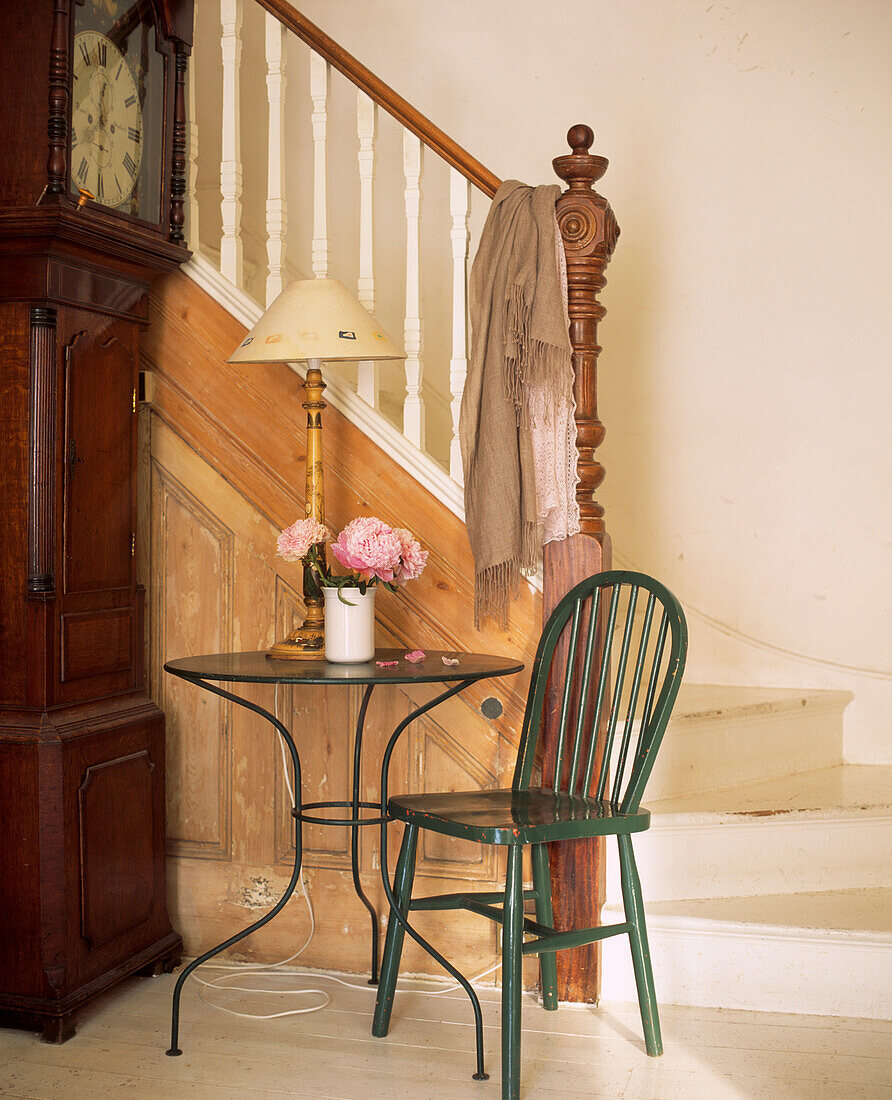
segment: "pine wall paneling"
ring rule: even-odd
[[[264,648],[288,632],[302,611],[299,570],[275,556],[275,535],[302,513],[305,423],[299,377],[285,367],[236,367],[224,363],[245,330],[186,277],[177,274],[156,284],[142,366],[148,373],[140,446],[143,489],[138,563],[150,590],[148,660],[151,691],[168,717],[168,823],[171,908],[188,953],[198,953],[247,924],[278,898],[291,872],[292,827],[278,746],[272,728],[258,716],[162,673],[163,661],[192,653]],[[472,629],[473,569],[463,525],[333,409],[325,414],[326,517],[335,530],[360,511],[411,527],[431,553],[425,576],[396,595],[382,590],[377,601],[377,644],[521,654],[530,663],[540,615],[538,595],[525,587],[506,632]],[[479,685],[431,712],[407,731],[391,770],[392,789],[469,789],[510,780],[528,679],[523,676]],[[304,800],[349,798],[354,729],[360,698],[358,689],[279,688],[244,685],[238,691],[280,715],[295,733],[304,771]],[[368,915],[352,892],[348,830],[310,825],[304,831],[306,880],[315,911],[316,934],[299,962],[361,973],[369,966]],[[494,888],[500,876],[498,852],[430,837],[419,853],[418,892]],[[497,943],[495,926],[466,914],[457,930],[454,915],[424,913],[417,924],[472,973],[490,964]],[[398,720],[437,689],[419,686],[410,697],[398,688],[375,691],[366,722],[363,799],[378,796],[380,750]],[[309,925],[306,903],[297,895],[273,923],[241,947],[243,957],[267,961],[288,956],[306,940]],[[381,913],[387,912],[379,880],[377,829],[362,831],[360,849],[362,885]],[[412,945],[405,956],[408,970],[431,971],[430,960]],[[478,708],[489,695],[500,699],[505,713],[493,723]],[[400,835],[394,828],[388,845],[393,864]]]

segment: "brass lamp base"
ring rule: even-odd
[[[295,630],[284,640],[278,642],[268,649],[266,654],[268,658],[290,660],[324,660],[324,615],[320,600],[319,605],[308,603],[306,617],[302,626]]]
[[[322,396],[325,388],[318,359],[310,359],[303,387],[307,398],[302,405],[307,414],[306,493],[305,507],[307,517],[311,517],[319,523],[324,523],[322,446],[322,413],[326,406]],[[311,557],[305,557],[303,573],[303,590],[306,612],[303,624],[283,641],[278,642],[267,651],[267,658],[289,660],[324,660],[324,607],[317,583],[313,578]],[[325,570],[325,547],[319,543],[318,551],[323,573]]]

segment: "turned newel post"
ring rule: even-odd
[[[594,453],[606,434],[597,412],[597,361],[601,349],[597,342],[597,328],[606,311],[596,298],[606,283],[604,272],[620,232],[609,203],[591,187],[604,175],[608,165],[607,159],[587,152],[595,139],[589,126],[577,125],[566,136],[573,153],[555,158],[553,164],[556,174],[569,185],[556,204],[556,214],[564,245],[568,280],[568,303],[575,386],[579,484],[577,489],[582,531],[587,534],[604,533],[604,508],[595,501],[595,493],[606,472]]]
[[[565,540],[547,543],[543,550],[543,615],[546,620],[558,602],[573,586],[590,575],[611,568],[611,548],[604,521],[604,510],[594,497],[606,473],[594,453],[606,435],[597,410],[598,323],[606,313],[597,296],[605,285],[604,272],[620,231],[609,205],[591,186],[606,172],[607,160],[588,151],[595,138],[589,126],[577,125],[570,130],[567,139],[572,151],[553,160],[555,171],[569,186],[556,202],[556,214],[563,241],[567,267],[569,328],[574,373],[579,481],[577,493],[580,509],[581,533]],[[556,846],[550,855],[555,926],[562,929],[597,926],[604,895],[603,842],[592,839]],[[600,943],[557,953],[558,995],[561,1000],[596,1002],[600,983]],[[558,710],[563,684],[551,682],[549,688],[543,732],[543,782],[553,782]],[[556,657],[556,667],[566,668],[566,649],[563,641]]]

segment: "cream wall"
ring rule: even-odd
[[[679,593],[692,618],[691,675],[726,682],[850,688],[856,695],[847,715],[845,756],[852,761],[892,761],[886,718],[890,700],[889,548],[890,414],[889,200],[892,7],[886,0],[754,0],[732,3],[675,0],[566,0],[557,7],[524,0],[453,0],[446,4],[405,0],[302,0],[301,9],[500,176],[551,183],[551,158],[562,152],[566,127],[580,120],[593,124],[597,150],[612,161],[602,185],[623,229],[604,294],[600,396],[607,437],[601,453],[608,472],[601,494],[619,561],[660,574]]]
[[[602,299],[600,407],[608,435],[600,453],[608,474],[601,491],[618,563],[653,571],[676,589],[691,619],[690,676],[713,682],[851,689],[844,746],[847,760],[892,762],[886,715],[890,704],[888,428],[890,404],[889,212],[892,7],[886,0],[754,0],[726,3],[656,0],[566,0],[557,8],[520,0],[300,0],[299,8],[500,176],[552,183],[551,158],[563,152],[568,125],[585,120],[596,130],[596,149],[612,162],[602,184],[623,229]],[[310,195],[305,185],[310,143],[305,66],[292,46],[288,93],[302,96],[301,109],[287,114],[290,217],[308,223]],[[261,23],[245,18],[243,133],[246,176],[265,167]],[[334,246],[345,254],[334,272],[349,282],[356,201],[337,201],[355,157],[355,132],[345,128],[330,169]],[[213,163],[220,93],[204,78],[199,113],[203,164]],[[401,286],[379,270],[381,322],[399,332]],[[262,265],[262,211],[247,204],[248,259]],[[430,397],[448,392],[448,352],[429,356]],[[199,43],[218,26],[215,0],[198,0]],[[446,210],[442,183],[430,176],[425,211]],[[288,250],[291,270],[307,272],[309,240]],[[426,342],[430,352],[448,325],[428,311]],[[398,136],[383,118],[380,141],[399,160]],[[398,252],[400,226],[379,221],[378,234]],[[448,428],[443,398],[430,414]],[[441,287],[432,287],[431,301],[447,301]],[[344,92],[333,80],[333,104]]]

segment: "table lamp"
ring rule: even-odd
[[[322,396],[325,386],[321,371],[321,361],[370,360],[392,360],[405,358],[405,353],[381,328],[376,320],[344,285],[336,279],[297,280],[288,285],[261,317],[229,359],[230,363],[307,362],[307,369],[303,388],[307,396],[302,406],[307,412],[306,482],[305,514],[324,524],[322,449],[322,412],[326,406]],[[322,595],[304,558],[303,590],[306,612],[303,624],[283,641],[276,643],[267,653],[268,657],[286,659],[322,659],[324,654],[324,620]],[[324,543],[318,551],[324,556]]]

